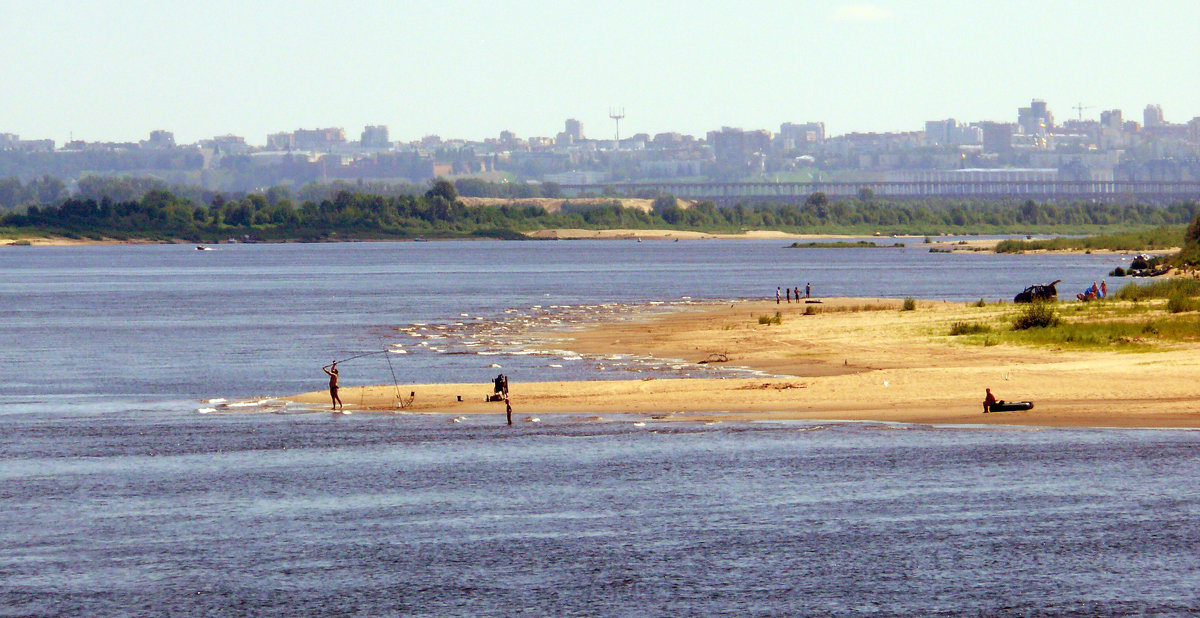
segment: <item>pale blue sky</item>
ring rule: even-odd
[[[136,141],[157,128],[173,130],[181,143],[230,132],[262,145],[267,133],[339,125],[355,140],[365,124],[387,124],[393,139],[410,140],[429,134],[480,140],[510,129],[520,136],[554,136],[568,116],[580,119],[589,138],[612,136],[609,106],[625,107],[622,135],[676,131],[698,135],[724,125],[778,130],[780,123],[824,120],[830,132],[920,130],[928,119],[1015,121],[1016,108],[1041,97],[1060,120],[1076,116],[1075,103],[1095,106],[1083,114],[1094,119],[1102,109],[1119,108],[1139,122],[1146,103],[1160,103],[1168,121],[1183,122],[1200,115],[1200,2],[1191,0],[1079,1],[786,2],[782,1],[605,2],[423,1],[296,2],[48,1],[0,0],[0,130],[34,138]]]

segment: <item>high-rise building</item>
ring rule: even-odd
[[[1032,100],[1029,107],[1018,108],[1018,124],[1025,135],[1032,136],[1043,136],[1054,128],[1053,116],[1048,110],[1046,101]]]
[[[984,122],[979,124],[982,131],[982,141],[983,151],[987,153],[1008,154],[1012,149],[1012,138],[1014,131],[1014,125],[1007,123]]]
[[[1157,104],[1148,104],[1144,111],[1144,118],[1143,127],[1150,128],[1161,126],[1165,124],[1163,116],[1163,112],[1161,106]]]
[[[364,129],[361,135],[361,146],[365,148],[386,148],[390,146],[388,128],[384,125],[367,125]]]
[[[739,128],[724,127],[719,131],[710,131],[707,135],[707,140],[713,149],[715,157],[718,163],[726,165],[744,165],[752,154],[764,152],[770,147],[771,133],[765,130],[745,131]]]
[[[809,122],[800,124],[790,123],[783,123],[780,128],[779,134],[787,139],[794,141],[795,145],[799,147],[805,144],[817,144],[825,142],[825,124],[822,122]]]
[[[1118,109],[1101,111],[1101,117],[1100,121],[1102,128],[1115,131],[1120,132],[1124,123],[1122,115],[1122,111]]]
[[[167,149],[172,148],[176,145],[173,133],[165,130],[156,130],[151,132],[148,140],[142,142],[142,147],[153,149]]]
[[[948,119],[936,121],[926,121],[924,135],[924,143],[929,146],[945,146],[954,144],[952,137],[959,123],[954,119]]]
[[[567,119],[565,122],[565,127],[564,131],[575,143],[583,139],[582,123],[575,119]]]

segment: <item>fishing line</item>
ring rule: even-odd
[[[376,351],[368,352],[348,357],[344,359],[335,361],[339,363],[343,363],[347,361],[363,357],[373,355],[386,353],[388,350],[382,350],[380,351]]]
[[[405,407],[403,399],[401,397],[397,380],[393,365],[390,360],[390,354],[384,354],[392,376],[395,390],[395,396],[401,407]]]

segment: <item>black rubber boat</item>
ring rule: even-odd
[[[1022,401],[1020,402],[1008,402],[992,404],[987,412],[1025,411],[1033,408],[1034,406],[1033,402],[1027,401]]]

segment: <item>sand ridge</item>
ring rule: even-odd
[[[921,301],[915,311],[901,311],[899,299],[824,299],[819,303],[736,302],[628,321],[591,324],[581,330],[557,334],[561,347],[586,355],[623,354],[679,359],[691,363],[727,357],[724,363],[760,370],[768,377],[537,382],[535,376],[511,376],[513,408],[517,414],[578,413],[638,413],[680,420],[859,420],[937,424],[991,424],[1111,427],[1200,427],[1200,346],[1189,344],[1165,346],[1160,351],[1133,353],[1105,350],[1070,351],[1010,345],[967,345],[948,335],[949,324],[958,320],[999,320],[1014,309],[1011,305],[968,306],[965,302]],[[417,394],[408,412],[504,415],[504,403],[486,402],[491,384],[402,385],[400,390]],[[343,389],[342,399],[359,410],[396,411],[395,389],[390,386]],[[1032,411],[982,414],[981,402],[987,386],[1002,400],[1034,400]],[[319,390],[286,399],[318,408],[328,403],[328,393]],[[779,311],[781,324],[760,325],[758,318]]]

